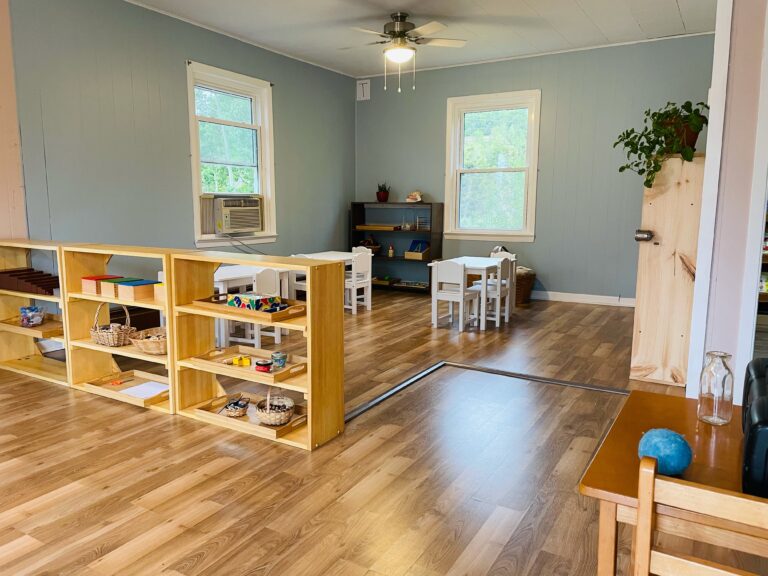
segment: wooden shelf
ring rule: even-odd
[[[182,415],[224,428],[238,431],[307,450],[312,450],[337,437],[344,430],[343,371],[343,317],[344,263],[298,258],[284,258],[220,252],[196,252],[171,255],[172,277],[185,279],[172,287],[173,335],[177,411]],[[222,305],[212,306],[209,300],[216,269],[223,263],[241,265],[257,265],[290,270],[306,276],[308,289],[303,315],[283,320],[263,320],[248,311]],[[299,357],[289,354],[288,365],[300,366],[306,371],[285,380],[274,382],[280,374],[271,377],[247,368],[229,365],[219,361],[232,352],[232,347],[214,355],[210,352],[215,349],[215,318],[298,331],[306,338],[306,353]],[[277,429],[259,424],[254,407],[249,414],[240,418],[231,418],[219,412],[231,396],[223,377],[286,389],[303,395],[306,402],[306,413],[293,429]],[[253,349],[253,356],[268,352]],[[244,346],[238,354],[249,355]]]
[[[167,355],[152,355],[141,351],[135,345],[131,344],[119,347],[110,347],[94,343],[90,338],[82,339],[70,341],[70,344],[75,347],[88,349],[115,355],[137,359],[162,365],[168,367],[168,359]]]
[[[39,355],[32,355],[27,357],[11,360],[0,361],[0,369],[9,371],[29,376],[33,378],[67,386],[68,384],[66,363]]]
[[[0,331],[3,335],[3,344],[0,348],[0,370],[6,370],[38,380],[69,386],[67,362],[46,357],[40,354],[36,339],[51,339],[66,344],[65,329],[59,314],[48,314],[45,323],[35,327],[21,327],[19,320],[19,306],[28,302],[41,301],[54,303],[60,306],[63,299],[58,295],[33,293],[20,290],[0,289]],[[3,254],[0,270],[31,268],[32,252],[36,250],[47,251],[46,261],[50,255],[55,257],[54,268],[60,270],[61,258],[61,246],[53,242],[22,239],[0,239],[0,248]]]
[[[73,388],[78,389],[137,406],[147,408],[154,408],[162,412],[170,413],[170,404],[168,399],[170,391],[146,399],[138,398],[122,392],[124,390],[150,381],[154,381],[165,384],[169,384],[169,378],[141,371],[135,370],[134,371],[118,373],[89,382],[73,384]],[[130,381],[120,384],[111,383],[122,379]]]
[[[56,339],[63,336],[63,323],[59,320],[46,320],[43,324],[33,327],[24,327],[20,325],[19,317],[15,317],[0,321],[0,332],[9,332],[28,336],[41,339]]]
[[[84,300],[128,306],[133,306],[161,311],[165,311],[166,307],[165,303],[152,300],[125,300],[106,296],[76,292],[67,294],[67,300],[71,302],[79,300]]]
[[[374,284],[372,288],[388,290],[404,291],[420,293],[428,294],[430,291],[429,287],[400,286],[392,285],[380,285]]]
[[[768,302],[768,292],[759,292],[758,299],[759,302]]]
[[[432,229],[423,230],[404,230],[400,229],[394,230],[371,230],[354,228],[354,232],[363,233],[368,233],[374,235],[384,233],[394,233],[417,234],[432,234]]]
[[[234,395],[223,396],[202,402],[184,410],[182,413],[198,420],[214,424],[234,430],[301,448],[307,449],[307,414],[294,414],[291,422],[283,427],[266,426],[260,423],[257,414],[255,405],[262,397],[244,393],[243,395],[252,398],[246,415],[236,418],[229,417],[221,411],[225,405]]]
[[[423,264],[427,264],[431,263],[431,260],[423,260],[407,259],[402,256],[398,256],[390,257],[377,255],[373,257],[374,261],[398,261],[419,263]]]
[[[0,295],[18,297],[16,298],[21,298],[37,300],[59,303],[61,302],[61,298],[59,296],[43,294],[39,294],[15,291],[10,290],[0,289]]]
[[[225,376],[241,380],[284,388],[288,390],[296,391],[305,394],[309,394],[308,378],[306,373],[300,374],[292,378],[273,383],[256,371],[195,357],[178,361],[177,366],[204,371],[213,374]]]
[[[222,305],[220,311],[192,302],[191,304],[181,305],[177,305],[174,309],[177,316],[181,314],[190,314],[214,318],[230,320],[240,322],[257,324],[265,326],[271,326],[304,332],[307,330],[307,320],[306,316],[274,322],[269,322],[256,319],[249,315],[247,311],[242,311],[234,307]]]

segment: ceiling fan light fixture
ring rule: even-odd
[[[408,63],[415,55],[416,50],[414,48],[407,46],[394,46],[384,50],[385,57],[391,62],[398,64]]]

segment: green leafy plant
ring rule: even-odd
[[[391,187],[386,184],[386,182],[382,183],[378,183],[377,188],[377,192],[384,192],[389,193],[391,188]]]
[[[686,161],[692,161],[694,157],[696,142],[700,133],[709,121],[706,115],[709,108],[703,101],[695,105],[689,100],[679,106],[671,102],[658,111],[646,110],[643,130],[628,129],[620,134],[613,146],[623,145],[628,162],[619,168],[619,172],[630,170],[644,177],[644,186],[650,188],[653,184],[656,176],[662,167],[662,162],[668,155],[679,154]]]

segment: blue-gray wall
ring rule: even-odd
[[[118,0],[11,0],[11,13],[29,227],[31,238],[181,247],[194,246],[192,184],[185,61],[193,60],[273,82],[274,131],[278,242],[256,247],[266,252],[280,254],[344,246],[347,208],[354,195],[354,79],[281,56]]]
[[[521,263],[536,269],[541,288],[558,292],[633,297],[635,292],[637,249],[632,236],[640,221],[642,180],[633,174],[616,172],[623,159],[622,151],[611,149],[616,136],[625,128],[642,125],[642,110],[663,106],[667,101],[706,100],[711,75],[713,36],[708,35],[452,68],[417,73],[417,91],[410,90],[410,76],[404,76],[405,87],[400,95],[393,89],[383,93],[381,77],[372,80],[371,100],[357,103],[356,191],[358,200],[373,200],[377,181],[387,181],[393,188],[393,199],[403,199],[411,190],[420,189],[433,201],[444,201],[446,102],[447,97],[541,88],[542,93],[536,225],[536,237],[534,243],[503,243],[518,254]],[[444,241],[444,256],[487,254],[494,242]]]

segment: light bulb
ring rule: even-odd
[[[402,64],[411,60],[415,54],[415,49],[408,47],[395,47],[385,50],[385,55],[387,59],[394,63]]]

